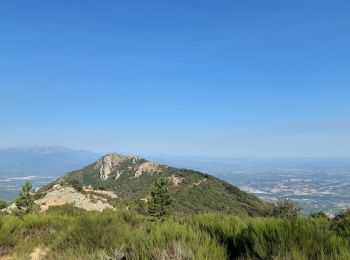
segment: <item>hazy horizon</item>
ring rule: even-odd
[[[322,156],[318,157],[314,156],[212,156],[208,155],[188,154],[173,154],[165,153],[161,154],[153,153],[147,153],[149,154],[126,151],[121,151],[117,149],[117,148],[113,150],[97,151],[75,147],[70,147],[54,144],[42,145],[44,144],[32,145],[21,145],[0,147],[0,150],[15,149],[49,148],[58,148],[91,153],[102,156],[108,153],[118,153],[131,156],[131,155],[148,157],[157,158],[169,158],[183,160],[181,159],[188,160],[241,160],[285,160],[323,160],[321,159],[330,160],[350,160],[350,156],[337,157],[327,156],[328,157]]]

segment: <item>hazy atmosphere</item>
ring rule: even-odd
[[[350,87],[349,72],[350,68],[349,3],[345,1],[277,1],[218,1],[215,5],[210,1],[87,1],[7,1],[1,3],[0,14],[0,147],[54,144],[96,152],[117,151],[135,154],[199,155],[204,156],[237,157],[245,156],[260,157],[283,156],[350,157]]]

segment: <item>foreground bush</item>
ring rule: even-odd
[[[0,255],[12,255],[16,259],[25,259],[35,249],[39,247],[47,249],[45,259],[120,259],[124,258],[129,259],[350,259],[350,218],[345,218],[338,221],[323,218],[300,217],[294,218],[276,218],[272,217],[262,218],[232,216],[221,214],[206,214],[187,216],[170,217],[161,222],[132,212],[120,212],[106,211],[102,213],[88,212],[69,206],[52,207],[47,213],[30,214],[20,217],[9,215],[0,216]]]
[[[51,208],[47,213],[28,214],[22,217],[11,215],[0,216],[0,252],[20,258],[27,256],[37,247],[50,248],[47,259],[106,259],[110,256],[114,256],[116,251],[128,259],[165,259],[178,256],[182,259],[226,259],[225,247],[215,240],[211,238],[209,234],[189,225],[183,225],[173,219],[169,219],[162,222],[154,221],[132,213],[107,211],[102,213],[88,212],[69,206]]]

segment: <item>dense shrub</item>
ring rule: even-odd
[[[68,184],[76,190],[76,191],[81,192],[83,190],[83,186],[82,182],[77,179],[71,179],[73,180],[69,180]]]
[[[0,198],[0,210],[6,208],[7,206],[7,202],[5,200],[1,200]]]
[[[322,212],[316,212],[309,215],[311,218],[324,218],[329,219],[329,218],[326,213]]]
[[[38,246],[44,246],[50,248],[47,259],[109,259],[120,259],[124,257],[128,259],[298,259],[350,259],[350,218],[344,218],[340,220],[331,220],[327,218],[301,217],[292,218],[286,217],[243,217],[212,213],[206,214],[169,217],[163,221],[154,221],[149,217],[140,215],[130,211],[118,211],[90,212],[67,205],[52,207],[45,213],[26,214],[22,218],[11,215],[0,215],[0,251],[15,256],[15,259],[25,259]]]
[[[350,217],[350,209],[346,209],[340,212],[340,213],[336,215],[334,219],[337,220],[341,220],[345,218]]]
[[[337,233],[337,234],[350,240],[350,217],[344,217],[346,218],[342,218],[340,221],[336,221],[334,227],[335,225],[335,229]]]
[[[287,199],[283,199],[279,201],[278,201],[272,211],[272,215],[276,217],[295,217],[299,215],[301,210],[301,208],[297,206],[297,205],[294,201]]]
[[[333,221],[327,218],[298,217],[294,218],[286,217],[255,217],[246,218],[214,214],[207,214],[198,216],[190,220],[193,224],[208,232],[226,246],[229,258],[234,259],[240,258],[245,259],[350,259],[349,239],[350,229],[350,221],[339,222],[336,229],[333,228]]]
[[[45,192],[38,191],[36,192],[35,192],[33,196],[34,198],[34,200],[38,200],[44,198],[46,194]]]

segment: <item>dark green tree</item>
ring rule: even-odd
[[[151,197],[148,203],[148,210],[150,215],[159,219],[162,219],[167,215],[168,211],[168,206],[169,206],[171,202],[169,193],[167,187],[167,182],[166,178],[162,177],[158,179],[157,179],[152,188],[151,195]]]
[[[83,189],[83,184],[77,179],[73,179],[69,181],[69,183],[76,191],[81,192]]]
[[[7,206],[7,202],[4,200],[0,199],[0,210],[6,208]]]
[[[22,186],[22,188],[18,195],[16,199],[16,204],[17,208],[21,210],[25,210],[26,212],[30,212],[33,210],[34,202],[33,194],[31,192],[32,188],[32,184],[27,180]]]

